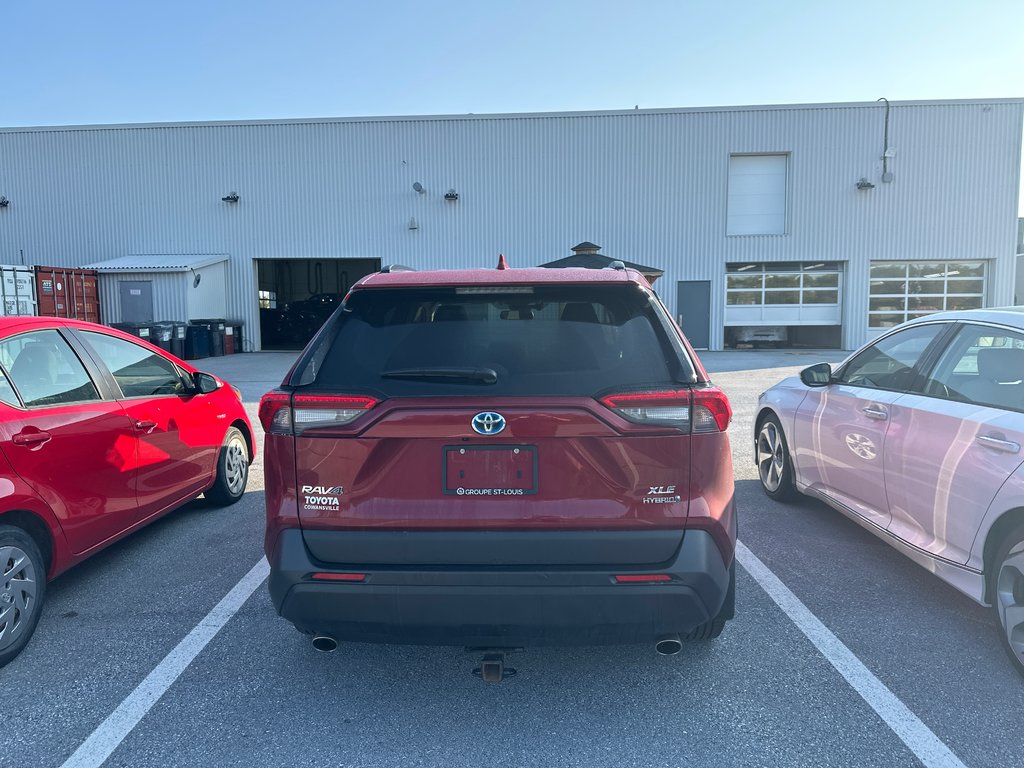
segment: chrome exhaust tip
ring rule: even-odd
[[[682,647],[681,640],[677,634],[661,636],[656,641],[655,649],[659,655],[668,656],[672,656],[678,654]]]
[[[327,653],[333,652],[338,648],[338,643],[336,639],[328,635],[317,634],[313,637],[312,644],[314,649],[320,652]]]

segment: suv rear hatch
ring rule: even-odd
[[[620,283],[356,289],[306,352],[263,416],[271,432],[293,435],[295,462],[295,496],[306,545],[318,560],[333,563],[565,565],[659,563],[671,559],[681,542],[694,485],[690,476],[691,431],[719,433],[728,422],[727,403],[698,386],[694,366],[654,294],[635,282]]]

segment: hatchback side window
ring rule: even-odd
[[[100,396],[81,361],[60,334],[53,329],[22,334],[0,341],[0,362],[4,363],[10,378],[27,407],[56,405],[99,400]]]
[[[916,374],[915,367],[931,344],[948,326],[944,324],[933,323],[909,328],[886,336],[857,355],[843,370],[840,379],[844,384],[896,391],[905,391],[910,387]]]
[[[1024,410],[1024,335],[1013,331],[969,324],[961,329],[942,356],[924,386],[924,394],[1012,410]]]
[[[125,398],[186,394],[187,390],[183,376],[172,362],[138,344],[97,332],[83,331],[83,335],[116,380]]]
[[[15,392],[7,376],[0,370],[0,401],[9,405],[17,407],[21,405]]]

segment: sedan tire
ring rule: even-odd
[[[248,477],[249,463],[248,446],[242,433],[236,427],[229,427],[218,458],[216,478],[212,487],[205,492],[205,497],[212,503],[218,506],[229,506],[239,501],[245,492]]]
[[[789,451],[784,432],[776,415],[772,412],[763,419],[758,430],[755,448],[755,459],[762,488],[768,497],[777,501],[785,501],[793,498],[796,493]]]
[[[1019,526],[1010,533],[994,557],[993,584],[993,606],[1001,631],[1002,642],[1019,673],[1024,674],[1024,526]]]
[[[46,592],[46,571],[45,562],[34,539],[18,526],[0,525],[0,668],[16,657],[29,641],[38,623]]]

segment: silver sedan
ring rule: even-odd
[[[828,363],[815,364],[760,395],[754,433],[756,463],[763,488],[768,496],[781,502],[800,492],[821,499],[979,603],[992,606],[1002,629],[1002,640],[1016,668],[1024,675],[1024,340],[1024,307],[937,313],[897,326],[853,354],[833,370]]]

